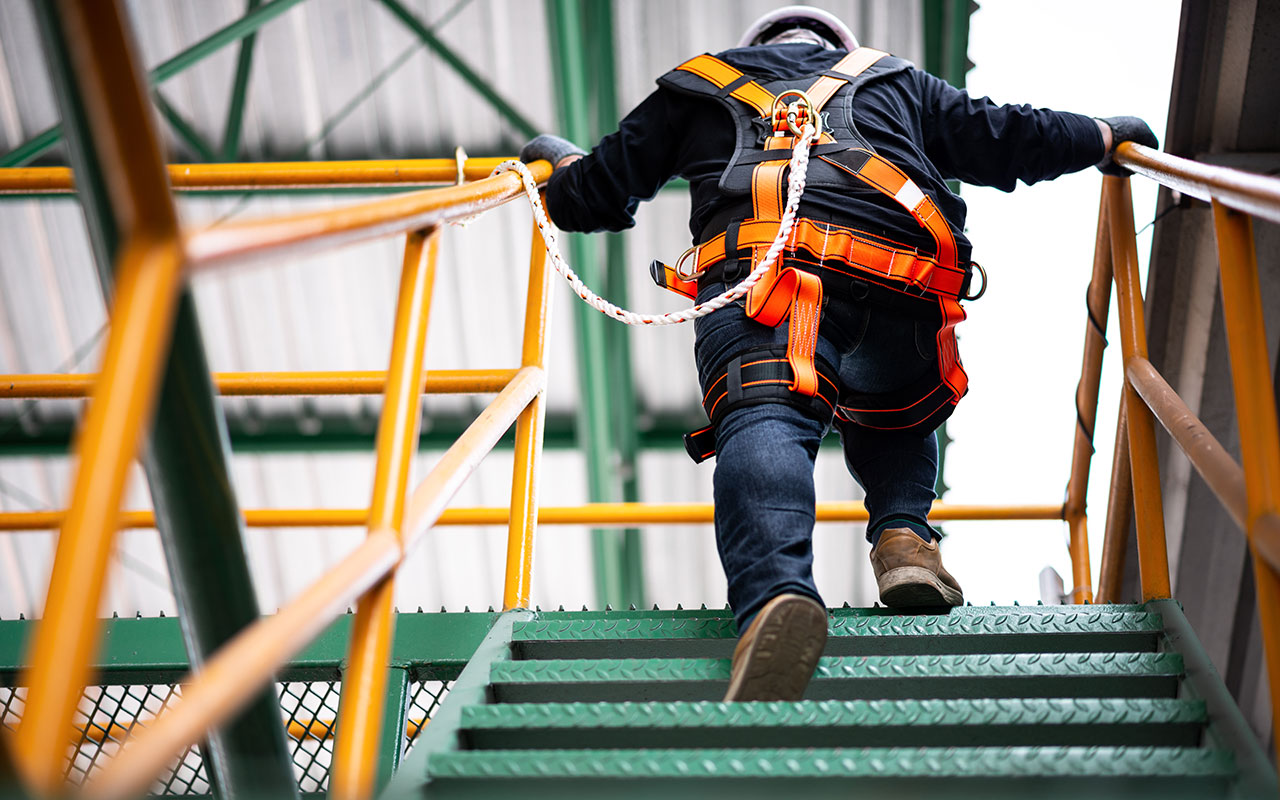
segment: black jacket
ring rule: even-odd
[[[923,71],[913,69],[877,79],[860,88],[852,104],[856,126],[873,149],[907,173],[938,205],[955,232],[961,261],[968,261],[970,245],[963,233],[967,206],[945,186],[949,179],[1011,191],[1019,180],[1029,184],[1088,168],[1104,157],[1102,134],[1091,117],[1018,105],[997,105],[987,98],[976,99]],[[554,173],[547,186],[547,208],[555,224],[567,231],[617,231],[632,227],[638,202],[651,198],[674,176],[689,180],[692,204],[690,229],[695,241],[704,241],[722,231],[730,219],[750,216],[749,203],[722,196],[717,183],[735,147],[735,125],[726,110],[715,101],[659,88],[623,119],[617,132],[605,137],[588,156]],[[800,214],[815,219],[828,220],[931,251],[932,240],[894,200],[871,189],[851,184],[848,191],[805,190]],[[716,56],[752,76],[766,80],[792,79],[818,74],[832,67],[846,52],[805,44],[782,44],[728,50]]]

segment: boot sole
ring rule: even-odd
[[[923,567],[907,566],[889,570],[877,579],[881,602],[888,606],[896,609],[961,606],[964,602],[962,593],[942,583],[935,573]]]
[[[827,614],[816,603],[805,598],[796,597],[783,601],[761,613],[754,623],[754,638],[732,678],[724,701],[797,701],[801,699],[824,649],[827,637]]]

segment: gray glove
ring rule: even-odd
[[[1105,157],[1097,166],[1103,174],[1121,177],[1132,175],[1131,171],[1115,163],[1111,157],[1121,142],[1128,141],[1154,148],[1159,146],[1157,138],[1146,122],[1139,118],[1130,116],[1101,118],[1112,130],[1112,147]]]
[[[547,160],[554,166],[565,157],[573,155],[586,155],[585,151],[566,139],[551,134],[541,134],[528,142],[520,151],[520,160],[526,163],[538,160]]]

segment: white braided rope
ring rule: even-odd
[[[528,167],[518,160],[504,161],[495,168],[493,175],[508,171],[519,172],[534,215],[555,270],[568,281],[574,292],[583,300],[606,316],[629,325],[655,326],[677,324],[700,318],[726,306],[746,294],[769,270],[777,260],[791,235],[805,183],[811,142],[815,130],[808,124],[797,141],[791,157],[787,199],[778,232],[765,257],[743,280],[731,289],[707,301],[677,311],[658,314],[642,314],[621,308],[594,293],[565,262],[559,248],[555,230],[548,218],[539,196],[537,185]]]

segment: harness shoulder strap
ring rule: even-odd
[[[845,56],[826,73],[818,78],[806,91],[813,104],[815,113],[820,111],[842,86],[856,78],[880,60],[888,56],[888,53],[866,47],[859,47]]]
[[[709,54],[703,54],[686,61],[659,80],[675,85],[681,89],[719,96],[729,96],[746,103],[757,110],[763,118],[771,114],[774,96],[754,80],[729,64]],[[699,86],[695,83],[679,79],[678,73],[695,76],[711,86]]]

